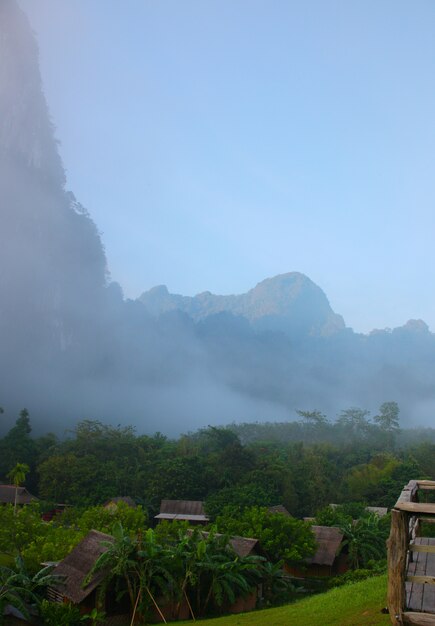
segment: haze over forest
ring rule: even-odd
[[[193,297],[172,294],[162,285],[148,291],[135,300],[124,298],[121,286],[110,280],[110,260],[106,256],[97,225],[66,185],[66,178],[41,81],[37,45],[28,20],[14,0],[0,1],[0,405],[4,407],[4,429],[15,419],[18,410],[27,406],[36,429],[62,431],[79,419],[92,418],[116,424],[134,424],[140,432],[161,431],[171,435],[211,424],[257,420],[282,421],[295,418],[296,410],[321,410],[333,418],[340,410],[354,405],[374,411],[383,401],[395,401],[399,403],[403,425],[430,424],[435,408],[435,337],[423,320],[411,320],[401,328],[359,334],[348,328],[338,312],[333,311],[323,290],[295,268],[283,268],[282,274],[261,281],[245,294],[223,296],[206,292]]]

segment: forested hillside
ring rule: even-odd
[[[14,485],[2,487],[2,497],[26,486],[28,504],[12,501],[0,508],[0,577],[18,554],[14,568],[24,576],[38,574],[41,562],[63,560],[93,533],[110,541],[104,561],[111,575],[124,585],[128,579],[130,614],[144,579],[154,593],[168,597],[177,616],[180,609],[180,588],[188,592],[191,610],[197,617],[227,612],[239,593],[244,597],[262,581],[262,595],[249,608],[292,602],[303,594],[379,575],[385,571],[386,541],[391,527],[386,508],[393,506],[404,484],[413,478],[435,478],[435,431],[399,430],[399,405],[385,401],[373,417],[363,409],[349,408],[334,421],[318,411],[301,411],[295,423],[243,424],[226,427],[208,427],[170,440],[159,432],[152,436],[137,434],[132,427],[113,427],[94,421],[82,421],[61,440],[53,434],[33,436],[31,418],[23,409],[8,433],[0,441],[0,480]],[[188,530],[189,521],[156,521],[162,500],[205,505],[204,527]],[[319,548],[318,529],[339,534],[334,554],[339,556],[342,569],[319,573],[306,569]],[[258,545],[256,554],[234,554],[237,541]],[[57,623],[51,612],[59,610],[43,601],[38,610],[47,613],[47,624]],[[151,600],[144,597],[136,609],[144,616],[154,609]],[[121,569],[120,549],[126,560],[126,569]],[[165,571],[162,577],[149,573]]]
[[[351,409],[343,412],[336,422],[329,422],[325,416],[316,412],[302,413],[297,423],[240,425],[223,428],[209,427],[171,440],[158,433],[152,436],[137,434],[132,427],[113,427],[91,421],[82,422],[62,440],[51,434],[33,436],[30,419],[26,411],[22,412],[15,425],[0,441],[0,480],[7,481],[7,473],[18,463],[26,463],[30,469],[25,482],[29,490],[43,500],[85,506],[100,504],[115,496],[128,495],[142,503],[151,516],[157,514],[161,499],[205,500],[207,509],[214,518],[228,506],[241,510],[252,505],[267,506],[282,504],[296,517],[310,516],[329,503],[363,502],[368,505],[391,507],[405,482],[413,478],[435,478],[435,430],[398,432],[397,405],[385,402],[371,421],[363,410]]]

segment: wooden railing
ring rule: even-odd
[[[396,625],[409,624],[423,626],[435,626],[435,601],[433,611],[419,612],[407,610],[406,582],[435,585],[435,576],[419,575],[408,575],[409,564],[413,561],[414,553],[419,552],[435,553],[435,545],[418,545],[414,543],[416,537],[420,535],[421,522],[435,523],[435,503],[420,502],[422,492],[435,491],[435,481],[420,480],[422,481],[410,481],[402,491],[391,513],[391,529],[389,538],[387,542],[388,550],[388,606],[392,624]]]

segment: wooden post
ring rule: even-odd
[[[405,588],[406,566],[406,560],[409,540],[408,539],[408,517],[407,513],[393,509],[391,512],[391,529],[389,539],[387,540],[388,554],[388,606],[392,624],[397,625],[403,624],[401,616],[405,609],[406,595]]]

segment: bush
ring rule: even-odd
[[[47,626],[82,626],[80,610],[78,608],[70,604],[65,604],[49,602],[48,600],[43,600],[40,607],[40,615],[42,619],[42,623]]]
[[[380,561],[371,561],[367,564],[367,568],[356,569],[337,576],[330,579],[328,583],[328,587],[336,587],[361,581],[371,577],[384,574],[387,570],[387,565],[385,560]]]

